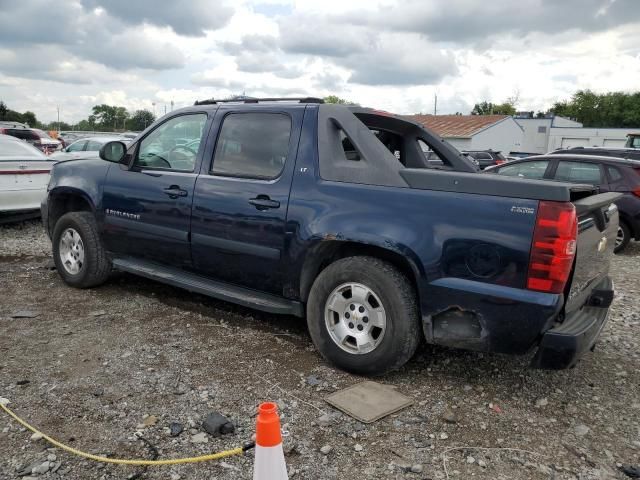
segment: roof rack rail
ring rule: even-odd
[[[274,97],[272,98],[242,98],[223,100],[212,99],[199,101],[195,101],[194,105],[209,105],[221,103],[240,103],[251,104],[263,102],[293,101],[300,103],[314,103],[321,104],[325,102],[322,98],[312,97]]]

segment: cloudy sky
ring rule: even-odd
[[[483,100],[501,102],[517,94],[521,110],[547,109],[555,100],[568,98],[576,89],[589,88],[600,92],[640,90],[640,0],[321,0],[240,0],[229,2],[205,0],[171,1],[135,0],[0,0],[0,97],[12,110],[33,110],[41,121],[55,120],[57,104],[61,109],[61,120],[73,123],[87,116],[92,105],[99,103],[119,104],[130,109],[147,108],[161,114],[173,101],[176,107],[190,105],[195,100],[244,93],[251,96],[338,95],[361,104],[401,113],[433,112],[434,94],[438,94],[438,113],[469,112],[475,102]]]

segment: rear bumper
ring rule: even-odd
[[[536,354],[532,361],[531,367],[546,369],[563,369],[573,367],[583,354],[594,347],[609,316],[609,304],[605,303],[601,306],[585,306],[569,315],[560,326],[551,328],[543,334]],[[606,297],[608,292],[612,297],[613,291],[613,282],[607,276],[596,289]],[[591,305],[598,302],[591,301]]]

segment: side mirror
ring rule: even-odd
[[[110,141],[105,144],[100,148],[99,153],[99,157],[104,160],[115,163],[122,163],[126,156],[126,151],[127,147],[123,142],[119,141]]]

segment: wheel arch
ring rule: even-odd
[[[60,187],[49,192],[47,203],[48,212],[47,225],[49,232],[52,232],[59,218],[66,213],[77,211],[87,211],[95,214],[95,206],[89,196],[81,190],[69,187]]]
[[[340,259],[355,256],[367,256],[386,261],[394,266],[408,278],[415,290],[417,304],[420,309],[420,292],[419,283],[422,274],[417,262],[405,254],[395,250],[377,245],[353,241],[327,240],[319,243],[308,252],[305,258],[300,276],[299,290],[300,298],[303,302],[307,301],[313,284],[318,275],[329,265]]]

